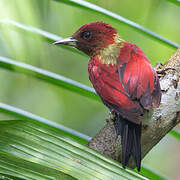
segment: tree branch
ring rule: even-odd
[[[173,128],[180,122],[180,84],[179,80],[180,76],[180,47],[169,60],[165,64],[158,72],[158,77],[159,75],[162,94],[162,98],[160,107],[152,110],[148,112],[143,116],[142,120],[143,124],[142,133],[141,143],[142,149],[142,158],[144,158],[147,153]],[[107,123],[103,129],[88,143],[88,146],[102,153],[103,154],[107,155],[113,159],[121,162],[121,149],[120,136],[116,139],[116,134],[114,126],[114,118],[111,113],[107,119]],[[135,167],[134,160],[130,159],[128,166],[133,168]]]

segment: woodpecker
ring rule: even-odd
[[[137,46],[135,44],[124,41],[118,33],[116,29],[103,22],[92,22],[84,25],[77,30],[71,37],[57,41],[53,44],[63,44],[75,47],[86,54],[91,58],[88,65],[89,78],[95,90],[102,100],[102,101],[116,116],[114,124],[117,136],[121,135],[122,153],[122,167],[126,167],[131,156],[134,158],[138,171],[140,171],[141,165],[141,131],[142,127],[141,116],[147,111],[152,108],[156,108],[160,105],[161,97],[161,91],[158,77],[150,62],[142,50]]]

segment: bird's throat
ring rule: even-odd
[[[100,50],[99,51],[97,55],[96,54],[96,59],[98,59],[102,64],[111,65],[109,64],[113,65],[117,64],[117,58],[118,58],[120,54],[121,48],[123,48],[124,40],[120,39],[119,35],[118,37],[115,37],[115,42]]]

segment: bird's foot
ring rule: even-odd
[[[158,71],[162,69],[160,68],[164,65],[163,64],[159,62],[155,64],[157,65],[154,66],[154,70],[158,72]]]
[[[114,120],[114,125],[116,133],[117,138],[119,135],[121,135],[121,124],[120,119],[118,115],[119,114],[116,114]]]
[[[111,110],[109,113],[109,115],[107,119],[106,120],[107,124],[109,122],[114,122],[115,120],[116,115],[115,111]]]
[[[164,67],[163,68],[163,64],[159,62],[155,65],[154,69],[157,73],[159,78],[166,74],[167,71],[170,70],[176,70],[174,68]]]
[[[120,124],[119,120],[118,115],[114,110],[111,110],[107,119],[106,120],[107,123],[112,123],[114,126],[116,132],[116,136],[117,138],[120,134]]]

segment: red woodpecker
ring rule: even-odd
[[[70,37],[56,42],[53,44],[63,44],[73,46],[82,51],[91,57],[88,66],[89,78],[94,88],[104,104],[113,112],[117,115],[114,123],[117,135],[121,135],[122,153],[122,164],[124,168],[127,166],[129,158],[132,156],[134,158],[138,171],[140,171],[141,163],[141,125],[142,127],[141,117],[146,111],[153,107],[155,108],[159,106],[161,99],[161,93],[159,81],[156,73],[145,54],[139,47],[134,44],[127,42],[122,39],[114,28],[102,22],[97,22],[93,23],[89,23],[81,27]]]

